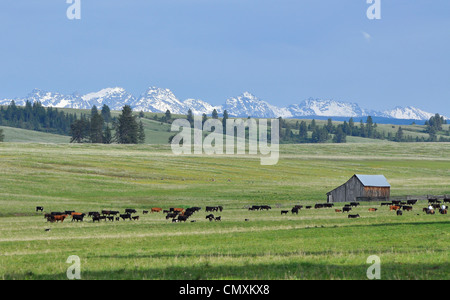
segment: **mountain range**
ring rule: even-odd
[[[106,88],[99,91],[82,95],[76,93],[69,95],[35,89],[24,98],[6,99],[0,100],[0,105],[9,105],[13,99],[16,105],[22,106],[28,101],[32,103],[39,101],[44,107],[90,109],[95,105],[99,108],[105,104],[109,106],[111,110],[121,110],[124,105],[130,105],[134,111],[155,112],[165,112],[169,110],[174,114],[186,114],[190,108],[195,115],[205,114],[210,115],[215,108],[219,114],[227,110],[229,116],[236,117],[275,118],[279,117],[288,118],[312,118],[325,119],[330,117],[334,119],[363,118],[369,116],[378,119],[381,124],[383,120],[391,121],[395,120],[412,121],[424,121],[435,115],[412,106],[404,107],[396,107],[391,110],[377,111],[361,108],[359,104],[333,100],[314,99],[310,98],[298,104],[293,104],[286,107],[277,107],[266,102],[247,92],[235,97],[228,98],[223,105],[215,106],[201,100],[193,99],[179,100],[170,89],[164,89],[156,87],[151,87],[137,98],[120,87]]]

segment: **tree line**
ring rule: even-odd
[[[74,113],[66,113],[56,108],[48,107],[43,107],[40,102],[26,102],[25,106],[17,106],[13,100],[9,105],[0,107],[0,126],[4,126],[70,136],[70,143],[100,143],[109,144],[114,142],[121,144],[136,144],[145,142],[145,136],[144,127],[141,120],[139,123],[133,114],[130,106],[124,106],[121,115],[117,118],[111,116],[110,108],[104,104],[100,112],[96,106],[92,107],[89,115],[81,113],[79,117]],[[0,142],[4,141],[4,133],[0,128]]]
[[[133,115],[131,107],[127,105],[123,107],[122,112],[118,118],[111,118],[110,110],[108,106],[104,105],[100,113],[95,105],[92,107],[90,117],[83,116],[78,120],[76,120],[72,123],[70,132],[71,134],[71,143],[97,143],[110,144],[114,142],[120,144],[141,144],[145,142],[145,136],[144,127],[142,121],[137,122],[137,117]]]

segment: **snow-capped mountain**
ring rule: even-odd
[[[280,116],[274,110],[275,107],[272,106],[266,102],[259,99],[250,93],[245,91],[243,94],[237,97],[232,97],[227,99],[224,108],[230,116],[239,117],[245,117],[249,116],[257,118],[275,118]]]
[[[387,110],[383,112],[384,116],[396,119],[403,119],[422,120],[428,120],[436,114],[426,112],[420,109],[414,107],[408,106],[404,108],[400,107],[396,107],[392,110]]]
[[[188,99],[183,101],[177,98],[171,90],[155,87],[151,87],[144,93],[137,98],[119,86],[112,88],[106,88],[96,92],[80,95],[76,93],[69,95],[53,92],[49,92],[36,89],[23,98],[9,99],[0,100],[0,105],[8,105],[13,99],[17,105],[22,106],[27,102],[41,102],[43,106],[61,108],[91,109],[94,104],[99,108],[105,104],[109,106],[111,110],[121,110],[124,105],[130,105],[135,111],[154,112],[165,112],[169,110],[174,114],[186,114],[190,108],[195,115],[206,114],[210,115],[215,108],[220,115],[225,109],[231,117],[275,118],[279,117],[288,118],[294,118],[335,117],[344,118],[369,116],[390,119],[417,120],[426,120],[435,115],[414,107],[396,107],[391,110],[379,111],[367,110],[354,103],[332,100],[315,99],[311,98],[302,102],[284,107],[274,106],[250,93],[246,92],[236,97],[229,97],[223,105],[215,106],[199,99]]]
[[[126,105],[130,105],[135,102],[134,96],[130,94],[124,89],[119,87],[109,88],[103,89],[97,92],[90,93],[80,97],[84,101],[90,105],[90,109],[93,106],[101,107],[105,104],[109,106],[111,109],[116,110]]]
[[[324,116],[347,117],[353,117],[366,116],[368,115],[366,111],[360,108],[358,104],[354,103],[350,103],[337,101],[333,100],[327,100],[313,99],[311,98],[299,104],[295,105],[290,105],[288,108],[291,113],[293,117],[308,116]]]

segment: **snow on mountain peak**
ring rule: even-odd
[[[281,117],[285,118],[298,117],[364,117],[369,116],[397,119],[420,120],[426,120],[435,115],[411,106],[404,107],[396,107],[391,110],[387,110],[380,112],[361,109],[358,104],[333,100],[314,99],[310,98],[298,104],[290,105],[286,107],[278,107],[260,99],[251,93],[247,91],[236,97],[229,97],[223,106],[214,106],[205,101],[196,99],[179,100],[170,89],[151,86],[138,99],[121,87],[107,88],[83,95],[76,93],[69,95],[35,89],[24,98],[8,99],[0,100],[0,105],[8,105],[13,99],[18,106],[24,106],[26,101],[35,102],[39,101],[46,107],[89,109],[95,105],[100,108],[105,103],[112,110],[121,110],[124,105],[130,105],[135,111],[154,112],[165,112],[169,110],[174,114],[186,114],[190,108],[195,115],[206,114],[210,115],[215,108],[221,114],[225,109],[230,116],[237,117],[274,118]]]

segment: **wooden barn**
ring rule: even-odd
[[[384,175],[360,175],[356,174],[346,182],[346,183],[327,193],[327,203],[344,202],[375,201],[389,201],[390,197],[390,185]]]

